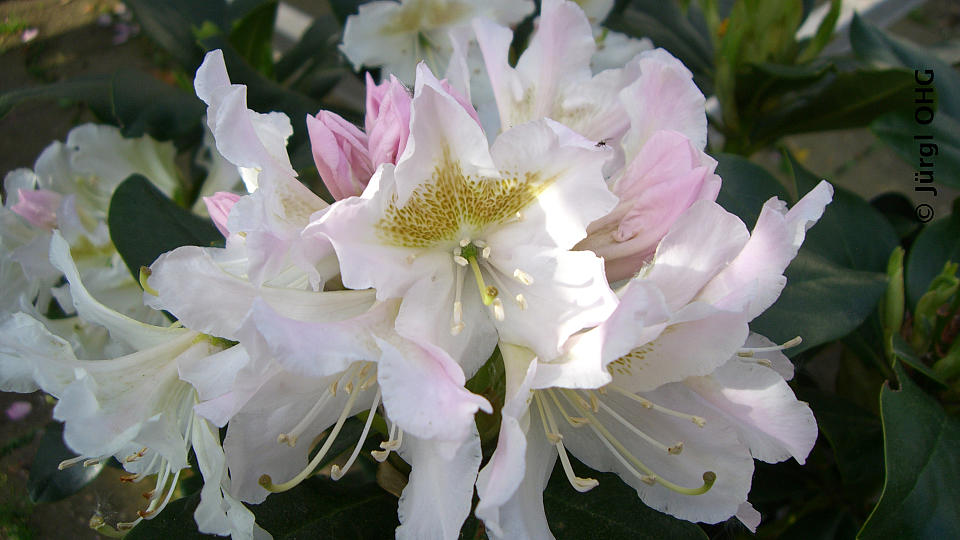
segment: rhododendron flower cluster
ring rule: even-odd
[[[68,172],[16,172],[8,180],[5,220],[43,231],[43,241],[4,242],[5,292],[9,262],[51,264],[50,276],[65,276],[67,292],[52,292],[89,324],[105,328],[124,348],[82,356],[27,304],[56,280],[31,285],[19,307],[5,300],[0,348],[3,390],[42,389],[60,399],[55,411],[78,462],[116,456],[136,480],[158,474],[146,508],[124,528],[156,515],[170,499],[192,446],[205,483],[195,515],[200,531],[246,539],[265,535],[248,508],[313,476],[349,417],[363,413],[363,434],[329,476],[339,480],[355,463],[376,417],[384,420],[388,434],[372,457],[382,462],[395,452],[412,467],[399,502],[398,538],[455,538],[472,511],[493,539],[551,537],[541,495],[557,460],[576,491],[592,490],[598,480],[574,474],[570,453],[596,471],[615,472],[650,507],[685,520],[715,523],[735,516],[754,529],[761,518],[748,501],[754,458],[773,463],[792,457],[802,463],[818,435],[813,414],[789,389],[792,367],[778,345],[750,331],[750,322],[774,303],[785,285],[784,271],[833,195],[824,181],[791,208],[777,198],[765,202],[753,231],[715,202],[722,182],[706,149],[705,101],[686,67],[664,50],[631,42],[629,57],[610,69],[598,69],[597,27],[612,2],[594,2],[589,17],[573,2],[544,0],[534,34],[514,67],[507,60],[515,23],[532,8],[531,3],[373,2],[347,24],[343,50],[355,64],[384,66],[380,84],[367,74],[366,114],[362,130],[329,110],[307,117],[313,157],[332,204],[301,184],[285,150],[292,123],[283,113],[250,111],[244,86],[231,83],[221,52],[209,52],[194,81],[218,155],[231,164],[249,192],[209,194],[205,209],[224,237],[223,247],[181,247],[159,257],[141,276],[142,299],[136,309],[102,303],[86,254],[110,243],[93,220],[97,206],[47,182]],[[477,396],[464,385],[492,356],[503,357],[505,396]],[[484,461],[475,418],[492,412],[497,401],[502,421],[494,452]],[[491,105],[480,115],[471,99],[478,84],[490,88]],[[130,165],[103,163],[122,180]],[[429,61],[416,65],[412,50],[423,48]],[[162,309],[178,320],[164,326]],[[471,46],[455,46],[465,31]],[[310,443],[329,433],[319,450]]]

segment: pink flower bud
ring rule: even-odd
[[[32,225],[36,227],[51,230],[57,226],[57,210],[62,200],[62,195],[53,191],[42,189],[33,190],[19,189],[18,194],[19,201],[9,209],[25,219]]]
[[[228,216],[232,208],[241,197],[240,195],[228,192],[218,192],[211,196],[203,198],[205,204],[208,212],[214,224],[223,235],[225,237],[229,237],[229,230],[227,227]]]
[[[306,120],[315,164],[325,185],[333,197],[337,200],[361,194],[374,171],[368,152],[368,136],[337,114],[327,111],[321,111],[314,117],[308,115]]]
[[[411,103],[412,99],[408,90],[397,78],[391,75],[390,80],[379,85],[375,84],[368,72],[366,78],[367,93],[366,98],[365,131],[369,138],[368,145],[371,164],[373,171],[382,163],[395,163],[405,148],[409,133]]]

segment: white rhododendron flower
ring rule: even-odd
[[[698,203],[685,213],[661,242],[651,264],[620,291],[620,304],[610,318],[594,329],[571,338],[561,359],[541,362],[531,350],[504,349],[508,391],[497,450],[478,478],[479,505],[477,512],[496,538],[540,537],[549,533],[539,498],[558,454],[573,488],[583,492],[592,488],[597,481],[574,476],[566,454],[567,449],[593,469],[616,472],[649,506],[690,521],[720,522],[734,515],[752,523],[754,511],[745,504],[753,469],[752,458],[775,462],[793,457],[802,463],[817,439],[816,423],[807,405],[797,401],[784,380],[792,375],[792,367],[773,344],[759,336],[748,337],[748,323],[773,303],[785,284],[783,272],[798,250],[807,230],[821,216],[832,195],[832,187],[824,181],[787,212],[784,202],[772,198],[764,207],[751,236],[739,219],[708,200]]]
[[[344,31],[343,43],[340,48],[358,71],[362,65],[370,68],[379,67],[408,84],[414,83],[416,64],[424,60],[434,70],[445,69],[454,51],[457,39],[450,34],[462,33],[474,18],[484,16],[509,26],[518,23],[535,8],[531,0],[403,0],[399,1],[387,0],[362,4],[357,14],[348,17]]]
[[[481,127],[425,68],[420,66],[414,99],[409,141],[396,166],[382,164],[361,197],[340,200],[304,231],[331,240],[339,258],[343,283],[350,288],[376,288],[378,299],[402,298],[396,330],[407,338],[443,346],[471,375],[491,353],[498,340],[528,346],[546,358],[556,356],[568,335],[603,320],[613,308],[613,296],[602,274],[602,262],[591,253],[567,251],[585,235],[586,224],[612,209],[614,202],[599,171],[608,153],[555,122],[543,119],[501,134],[489,149]]]
[[[198,462],[206,483],[195,515],[201,531],[241,538],[253,538],[255,525],[252,513],[229,494],[229,484],[218,434],[206,421],[193,413],[198,398],[193,386],[181,380],[177,369],[188,363],[219,364],[218,357],[229,343],[183,328],[154,326],[134,320],[103,305],[84,287],[66,240],[56,231],[51,239],[50,261],[69,281],[73,303],[84,321],[105,327],[114,339],[121,341],[136,352],[112,359],[78,360],[67,342],[46,330],[41,322],[20,312],[3,322],[0,337],[0,367],[5,391],[30,391],[38,387],[59,399],[53,416],[64,423],[64,440],[80,456],[62,463],[61,467],[115,457],[131,474],[124,479],[136,482],[157,474],[155,487],[144,494],[149,504],[134,521],[117,524],[122,531],[156,515],[172,499],[191,447],[196,451]]]
[[[221,50],[209,51],[196,73],[194,89],[206,106],[204,147],[191,160],[208,172],[202,187],[177,174],[173,144],[124,137],[114,128],[85,124],[45,150],[34,167],[7,174],[0,227],[0,390],[20,392],[45,391],[60,400],[53,411],[75,456],[62,467],[117,458],[135,483],[156,475],[139,517],[116,525],[123,530],[155,517],[175,496],[192,451],[204,482],[193,518],[201,532],[246,539],[267,538],[250,508],[320,473],[338,481],[372,456],[381,485],[398,475],[397,539],[455,539],[472,511],[492,539],[552,538],[542,498],[556,462],[575,491],[588,492],[599,481],[575,473],[571,455],[596,471],[616,473],[648,507],[687,521],[715,523],[735,517],[755,531],[761,517],[748,501],[755,461],[806,460],[819,433],[812,412],[790,389],[793,367],[782,351],[799,343],[799,337],[779,345],[751,331],[750,323],[776,301],[786,284],[785,270],[834,194],[823,181],[791,207],[774,197],[764,204],[753,231],[715,202],[721,189],[716,160],[707,155],[705,99],[687,68],[667,51],[602,27],[614,0],[542,0],[540,15],[516,34],[511,29],[534,10],[531,0],[382,0],[363,4],[346,22],[340,49],[356,67],[382,68],[379,85],[368,72],[362,128],[328,109],[305,115],[309,147],[287,151],[295,126],[284,112],[250,110],[247,86],[232,83]],[[186,234],[132,278],[111,239],[106,215],[116,187],[134,172],[149,178],[167,196],[199,193],[192,210],[208,217],[223,235],[223,244],[190,245]],[[310,156],[331,200],[324,200],[299,179],[298,170]],[[385,439],[368,456],[362,449],[374,431]],[[100,517],[93,527],[117,535]]]

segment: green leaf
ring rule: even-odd
[[[398,523],[396,498],[373,483],[353,483],[348,476],[337,482],[325,478],[313,477],[287,492],[270,495],[263,504],[249,506],[255,515],[257,524],[272,534],[275,540],[287,540],[313,538],[391,538]],[[198,533],[193,514],[200,500],[200,493],[170,503],[155,519],[142,521],[124,538],[131,540],[218,538]]]
[[[905,113],[894,113],[883,115],[870,124],[870,129],[878,138],[887,144],[908,164],[918,171],[933,172],[933,184],[918,183],[916,179],[904,178],[916,186],[930,186],[937,188],[939,184],[960,188],[960,130],[960,117],[952,117],[939,112],[935,114],[932,122],[927,125],[921,125],[916,122],[913,112]],[[920,154],[921,144],[936,145],[923,147],[926,154],[935,153],[926,157]],[[933,139],[917,140],[914,136],[929,136]],[[932,163],[933,167],[921,167],[921,159],[927,164]]]
[[[114,74],[111,83],[111,94],[114,112],[119,126],[126,137],[138,137],[148,134],[159,140],[169,140],[200,129],[200,119],[205,110],[205,106],[195,95],[166,84],[147,73],[128,69],[121,69]]]
[[[778,540],[829,540],[851,538],[856,534],[857,526],[851,513],[846,508],[829,507],[807,514],[799,519],[786,530],[778,536]]]
[[[184,245],[210,246],[222,241],[223,237],[210,220],[199,217],[180,207],[170,200],[142,175],[133,174],[117,187],[111,200],[108,216],[108,224],[112,240],[136,280],[142,266],[149,266],[161,254]]]
[[[272,77],[273,73],[272,40],[278,5],[278,1],[262,1],[241,18],[233,22],[229,35],[230,42],[245,60],[258,71],[265,76]]]
[[[742,157],[731,154],[720,154],[715,156],[718,161],[716,172],[722,179],[722,188],[716,200],[723,208],[741,218],[748,227],[753,227],[764,203],[771,197],[777,197],[783,200],[793,200],[781,183],[762,167]]]
[[[937,55],[933,52],[889,35],[865,23],[859,16],[855,16],[850,26],[850,40],[854,51],[860,58],[878,65],[897,66],[908,69],[913,77],[913,70],[933,70],[935,75],[933,83],[936,89],[938,100],[938,112],[952,117],[956,120],[960,120],[960,74],[948,64],[938,59]],[[913,106],[913,94],[912,90],[904,99]]]
[[[893,352],[899,360],[913,368],[944,388],[948,386],[946,382],[920,359],[910,345],[898,334],[893,335]]]
[[[300,40],[276,63],[275,70],[277,80],[284,82],[295,77],[299,79],[317,67],[334,65],[338,64],[338,57],[339,53],[337,46],[341,38],[341,29],[336,19],[331,14],[323,14],[315,19],[311,26],[307,28]]]
[[[883,422],[885,463],[885,481],[881,498],[857,536],[864,539],[917,538],[960,538],[960,484],[956,483],[960,475],[960,462],[957,458],[957,450],[960,446],[960,420],[948,415],[936,400],[926,394],[910,380],[898,363],[895,367],[900,385],[900,390],[893,390],[887,383],[881,391],[881,417]]]
[[[695,15],[701,14],[695,5],[691,5],[688,14],[684,14],[674,2],[666,2],[662,0],[633,0],[623,13],[609,18],[604,25],[612,30],[640,38],[646,37],[653,41],[654,45],[665,49],[682,61],[685,66],[693,72],[696,84],[707,95],[712,94],[714,65],[714,53],[709,34],[702,20],[695,20]]]
[[[196,2],[192,0],[130,0],[126,3],[133,11],[135,16],[147,35],[176,60],[185,71],[192,73],[199,65],[203,56],[203,49],[198,45],[195,32],[209,23],[221,29],[225,28],[227,8],[225,0],[210,0],[202,2]]]
[[[955,211],[948,217],[935,221],[924,228],[914,242],[907,257],[906,270],[906,282],[907,296],[910,306],[916,306],[919,300],[927,290],[931,282],[942,270],[947,261],[960,262],[960,215]]]
[[[64,99],[86,103],[101,120],[108,120],[112,118],[112,111],[110,97],[111,80],[109,75],[92,75],[74,78],[70,80],[39,86],[17,89],[0,94],[0,119],[21,103],[34,100],[55,100]]]
[[[589,476],[597,479],[600,485],[585,493],[579,493],[570,486],[558,462],[543,495],[545,509],[552,533],[559,539],[590,538],[621,538],[658,540],[668,538],[672,540],[697,539],[707,539],[706,535],[696,524],[681,520],[649,508],[640,501],[636,491],[614,474],[590,471]],[[574,468],[587,468],[575,459],[571,458]]]
[[[784,342],[798,335],[803,338],[802,344],[786,352],[792,356],[810,348],[844,336],[859,326],[872,312],[885,287],[884,271],[889,253],[897,243],[896,235],[884,218],[864,201],[852,193],[836,188],[834,199],[818,223],[807,232],[806,239],[796,258],[786,270],[787,284],[776,303],[751,323],[751,329],[778,342]],[[774,196],[789,200],[782,185],[766,171],[742,158],[720,154],[718,172],[724,180],[717,202],[752,226],[764,202]],[[805,194],[820,180],[788,156],[798,193]],[[872,242],[864,242],[862,238],[871,238]]]
[[[815,34],[801,54],[797,57],[797,62],[801,63],[813,60],[823,49],[833,37],[835,27],[841,11],[841,0],[831,0],[831,6],[829,11],[826,16],[822,21]]]
[[[826,438],[832,450],[844,484],[850,486],[879,487],[881,479],[877,473],[882,466],[882,429],[880,421],[876,415],[864,410],[843,397],[814,390],[798,391],[798,397],[809,404],[815,415],[820,431]]]
[[[59,471],[58,465],[64,460],[76,457],[76,453],[66,446],[63,440],[63,424],[56,422],[49,422],[46,427],[30,469],[27,486],[30,499],[34,503],[58,501],[76,493],[93,480],[103,468],[103,463],[87,467],[80,464]]]
[[[329,6],[339,22],[339,26],[343,26],[348,16],[353,15],[358,13],[358,6],[364,2],[358,0],[328,0]]]
[[[858,69],[833,73],[798,92],[786,95],[772,108],[766,108],[757,115],[750,131],[751,144],[753,149],[765,146],[783,135],[867,126],[882,113],[912,107],[912,89],[915,84],[912,71],[897,68],[880,70]]]

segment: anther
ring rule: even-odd
[[[503,305],[502,301],[498,298],[494,298],[492,304],[492,308],[494,317],[497,321],[502,322],[505,318],[505,314]]]
[[[354,388],[353,379],[346,384],[344,388],[348,395],[352,393]]]
[[[656,484],[657,478],[655,475],[641,475],[640,480],[647,484],[652,486]]]
[[[521,310],[526,310],[528,306],[524,296],[522,294],[518,294],[515,296],[515,300]]]
[[[408,265],[412,265],[416,259],[416,255],[410,254],[406,256],[405,260]]]
[[[334,397],[336,397],[339,380],[340,379],[337,379],[332,382],[329,388],[329,393]]]
[[[482,248],[481,252],[481,256],[484,260],[489,258],[491,253],[491,248],[488,246],[486,246]]]
[[[452,336],[456,336],[460,334],[465,327],[465,324],[461,322],[457,323],[454,323],[451,327],[450,331]]]
[[[459,265],[464,267],[468,265],[469,264],[468,260],[460,255],[455,255],[453,258],[455,262]]]
[[[518,268],[513,271],[513,276],[516,280],[524,285],[531,285],[534,281],[532,277],[527,273]]]
[[[468,246],[471,242],[470,238],[466,237],[459,241],[459,245],[464,248]]]
[[[681,453],[683,449],[684,445],[682,441],[679,441],[674,445],[668,448],[668,453],[672,455],[677,455]]]
[[[277,438],[277,442],[280,444],[286,444],[291,447],[295,447],[298,437],[295,435],[289,435],[285,433],[280,433]]]
[[[119,481],[122,483],[131,483],[139,479],[140,475],[138,474],[130,474],[128,475],[124,475],[119,477]]]
[[[704,418],[697,416],[691,416],[691,421],[699,427],[703,428],[706,424],[706,420]]]

